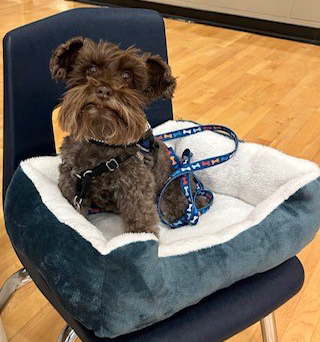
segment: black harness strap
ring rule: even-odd
[[[137,147],[136,151],[130,154],[124,154],[110,159],[105,162],[100,164],[96,168],[86,170],[76,175],[77,179],[76,186],[76,195],[73,201],[74,207],[80,212],[82,202],[85,199],[92,182],[96,177],[108,172],[113,172],[124,162],[136,154],[139,150],[144,153],[152,153],[154,158],[154,168],[156,164],[158,159],[159,143],[155,139],[152,132],[152,129],[149,129],[146,133],[144,137],[136,143],[126,146],[129,147]],[[90,142],[94,144],[106,147],[114,147],[117,145],[110,145],[102,141],[98,140],[90,139]],[[119,147],[124,147],[122,146],[116,146]]]
[[[132,157],[135,153],[133,154],[126,154],[122,155],[112,158],[92,169],[86,170],[76,175],[77,179],[76,186],[76,195],[74,198],[73,204],[78,211],[80,211],[82,202],[84,198],[86,198],[87,193],[91,185],[93,179],[97,178],[96,177],[108,172],[113,172],[124,162]]]

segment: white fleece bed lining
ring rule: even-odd
[[[236,154],[230,161],[215,167],[197,173],[206,186],[215,192],[215,202],[209,211],[200,218],[200,222],[195,226],[188,226],[172,230],[159,223],[160,232],[159,247],[158,253],[160,257],[184,254],[223,243],[233,238],[240,233],[259,223],[264,219],[277,207],[302,187],[320,176],[320,170],[318,166],[311,162],[289,156],[268,147],[249,143],[243,143]],[[153,234],[139,233],[123,233],[122,221],[119,215],[106,213],[90,215],[90,221],[76,211],[72,206],[62,195],[57,185],[60,157],[36,157],[22,162],[21,167],[29,179],[33,182],[41,197],[44,204],[56,217],[60,222],[66,224],[76,231],[98,251],[104,255],[121,246],[137,241],[158,240]],[[172,144],[179,156],[185,148],[190,147],[194,155],[194,160],[199,160],[211,156],[222,154],[232,149],[232,141],[226,137],[210,132],[202,132],[184,139],[174,140]],[[170,121],[154,129],[156,134],[193,126],[193,123]]]

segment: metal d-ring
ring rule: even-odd
[[[81,198],[79,199],[77,195],[74,198],[73,202],[74,206],[76,209],[76,210],[80,212],[81,208],[81,206],[83,199]]]

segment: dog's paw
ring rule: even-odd
[[[156,226],[149,226],[151,227],[146,227],[140,230],[140,229],[133,231],[137,233],[138,232],[150,233],[154,234],[158,239],[159,237],[159,228]]]
[[[155,236],[159,238],[159,227],[158,229],[157,225],[143,226],[138,226],[140,227],[127,225],[125,226],[125,230],[126,232],[135,233],[151,233],[155,235]]]
[[[154,234],[158,239],[159,237],[159,228],[156,226],[149,228],[146,230],[146,233],[150,233]]]

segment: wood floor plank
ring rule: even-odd
[[[38,311],[36,315],[15,334],[9,341],[12,342],[19,342],[52,341],[57,341],[58,336],[65,324],[64,320],[62,319],[51,305],[47,303],[42,309]]]
[[[48,303],[44,297],[40,293],[33,283],[31,283],[18,290],[6,306],[4,311],[2,315],[2,320],[6,330],[9,341],[12,337],[39,313]]]
[[[310,342],[319,342],[320,340],[320,318],[319,321],[316,327],[316,329],[315,329]]]
[[[317,313],[320,311],[320,299],[319,292],[312,289],[308,289],[304,294],[296,308],[294,312],[294,316],[281,339],[281,342],[301,342],[310,341],[316,328],[318,321]]]

